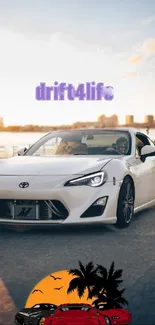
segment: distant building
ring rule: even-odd
[[[72,124],[72,128],[74,129],[75,128],[90,128],[94,127],[95,122],[76,122]]]
[[[3,128],[4,126],[4,121],[3,117],[0,117],[0,128]]]
[[[100,128],[106,127],[105,126],[105,122],[106,116],[104,115],[102,115],[97,118],[97,123]]]
[[[109,117],[104,116],[106,115],[103,115],[99,116],[97,120],[99,124],[100,124],[105,127],[116,127],[118,124],[118,117],[117,115],[113,115]]]
[[[153,126],[154,122],[154,116],[152,115],[146,115],[144,121],[148,126]]]
[[[133,125],[134,123],[134,116],[132,115],[127,115],[125,118],[125,124],[128,125]]]

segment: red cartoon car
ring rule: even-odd
[[[107,325],[127,325],[131,323],[132,319],[131,313],[128,310],[124,309],[119,309],[113,308],[115,309],[110,309],[106,310],[104,307],[106,306],[104,305],[100,305],[98,309],[97,309],[100,315],[103,316],[104,319],[107,319]]]
[[[46,318],[44,322],[42,322],[42,324],[47,325],[109,325],[109,324],[104,317],[104,315],[100,314],[97,309],[93,308],[91,305],[87,304],[63,304],[58,307],[54,313],[54,314]]]

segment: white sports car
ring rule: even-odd
[[[114,224],[120,228],[129,226],[135,212],[155,205],[155,148],[154,144],[147,136],[132,128],[113,128],[111,129],[92,129],[60,131],[52,132],[43,137],[28,149],[25,148],[19,151],[18,156],[0,160],[1,167],[0,184],[0,224],[28,225],[41,226],[57,224],[73,224],[96,223]]]

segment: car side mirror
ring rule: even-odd
[[[21,149],[17,152],[18,156],[23,156],[24,154],[27,150],[27,148],[25,147]]]
[[[113,143],[112,146],[116,151],[116,143]]]
[[[155,156],[155,147],[153,147],[150,145],[145,145],[143,148],[142,146],[140,158],[143,163],[145,161],[147,157]]]

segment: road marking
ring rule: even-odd
[[[0,277],[0,325],[12,325],[14,322],[15,315],[17,311],[17,309],[13,301],[10,296],[8,291],[4,283]]]

